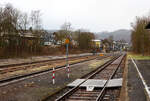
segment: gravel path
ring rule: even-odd
[[[78,64],[75,65],[71,67],[71,73],[70,78],[67,78],[66,69],[61,69],[60,71],[56,71],[56,83],[54,86],[52,83],[52,73],[50,72],[43,75],[42,75],[32,78],[13,84],[4,87],[0,87],[0,101],[39,101],[43,98],[54,93],[63,87],[67,84],[71,82],[77,78],[79,78],[89,72],[100,66],[100,65],[109,60],[110,59],[106,59],[102,60],[93,60],[86,62]]]

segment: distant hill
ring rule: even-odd
[[[101,32],[95,33],[96,39],[103,39],[107,38],[112,35],[114,39],[114,40],[118,41],[116,40],[122,40],[122,39],[129,43],[130,43],[131,37],[131,30],[121,29],[119,30],[118,30],[111,32]]]
[[[119,41],[117,40],[122,40],[122,39],[129,43],[130,43],[131,37],[131,30],[123,29],[119,29],[121,30],[112,31],[114,32],[110,32],[104,31],[106,32],[101,32],[95,33],[96,39],[103,39],[107,38],[112,35],[114,39],[114,40]],[[47,30],[49,34],[53,34],[51,33],[56,32],[59,30]]]

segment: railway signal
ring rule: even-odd
[[[104,56],[104,54],[102,53],[100,53],[99,56]]]
[[[66,39],[65,42],[65,44],[69,44],[69,39]]]
[[[66,68],[70,68],[69,67],[68,58],[69,51],[68,51],[69,39],[67,39],[65,40],[66,48]],[[68,74],[68,79],[69,77],[69,72]],[[66,70],[68,71],[70,69]]]

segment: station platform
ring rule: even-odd
[[[127,85],[128,101],[150,101],[150,93],[149,95],[150,89],[149,91],[150,83],[150,78],[149,80],[150,74],[150,60],[129,60],[128,63],[128,70]]]

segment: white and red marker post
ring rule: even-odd
[[[54,85],[55,83],[55,68],[53,66],[52,78],[52,81]]]
[[[69,79],[70,76],[70,68],[68,63],[67,68],[67,75]]]

